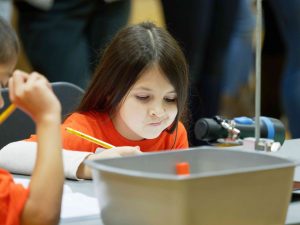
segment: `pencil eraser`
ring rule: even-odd
[[[176,174],[179,175],[189,175],[190,173],[190,166],[188,162],[179,162],[181,163],[177,163],[176,166]]]

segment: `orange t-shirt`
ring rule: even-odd
[[[20,217],[26,201],[28,197],[29,193],[29,190],[24,188],[23,186],[19,184],[15,184],[11,175],[6,171],[2,169],[0,169],[0,225],[16,225],[20,224]]]
[[[176,130],[171,134],[164,130],[157,138],[153,139],[146,139],[139,141],[135,141],[129,140],[122,136],[115,128],[112,121],[107,113],[101,113],[93,111],[93,112],[78,113],[74,113],[68,117],[65,121],[62,126],[63,144],[63,149],[91,152],[95,152],[97,147],[101,147],[96,144],[92,143],[73,134],[68,133],[65,129],[65,127],[69,127],[94,137],[98,139],[102,140],[115,146],[140,146],[141,151],[146,152],[160,151],[164,150],[177,149],[181,149],[188,148],[188,144],[187,133],[182,123],[179,122],[177,130],[177,138],[176,135]],[[29,141],[36,141],[36,136],[32,135]]]

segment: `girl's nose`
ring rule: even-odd
[[[156,107],[158,108],[152,108],[150,111],[150,115],[153,117],[162,117],[164,115],[165,111],[165,109],[161,107]]]

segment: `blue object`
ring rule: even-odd
[[[266,125],[267,129],[267,138],[270,139],[274,139],[275,135],[275,128],[273,122],[267,117],[260,117],[261,121]]]
[[[242,116],[244,117],[238,117],[234,118],[234,120],[237,124],[241,124],[248,125],[254,124],[254,123],[253,119],[249,118],[250,117],[246,117]]]

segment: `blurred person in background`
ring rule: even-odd
[[[280,117],[282,108],[288,120],[288,125],[292,138],[300,138],[300,129],[298,121],[298,117],[300,114],[300,44],[300,1],[296,0],[291,0],[287,1],[283,0],[265,0],[263,3],[265,16],[267,16],[265,20],[265,27],[266,33],[263,51],[262,54],[262,113],[267,116]]]
[[[195,146],[203,144],[194,137],[194,124],[199,118],[206,117],[213,117],[218,113],[219,109],[220,97],[223,78],[225,58],[237,18],[240,2],[240,0],[229,0],[225,1],[211,0],[192,0],[188,1],[176,0],[162,0],[162,2],[167,28],[179,42],[185,52],[190,68],[191,90],[189,99],[190,103],[189,107],[191,116],[190,120],[189,137],[190,145]]]
[[[255,26],[255,17],[253,9],[255,2],[254,0],[240,0],[238,14],[230,40],[228,50],[225,57],[225,61],[223,73],[222,89],[220,110],[219,114],[226,118],[232,118],[238,116],[254,116],[254,100],[255,94],[251,84],[251,73],[254,67],[254,59],[253,38]]]
[[[85,88],[94,70],[99,58],[99,53],[119,29],[127,24],[130,11],[130,0],[90,0],[86,1],[78,0],[30,0],[24,1],[20,0],[16,0],[15,3],[18,13],[18,23],[19,35],[26,54],[33,69],[39,71],[47,77],[50,82],[61,81],[65,81],[73,83],[83,88]]]

